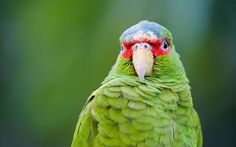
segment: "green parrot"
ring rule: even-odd
[[[90,95],[79,117],[75,130],[71,147],[130,147],[134,146],[143,147],[202,147],[202,137],[200,121],[197,113],[193,107],[192,99],[190,90],[189,81],[186,76],[185,71],[178,54],[175,50],[172,37],[169,31],[161,25],[154,22],[142,21],[128,29],[120,36],[121,50],[116,62],[108,75],[102,83],[100,87]]]

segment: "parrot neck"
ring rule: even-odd
[[[145,76],[144,80],[140,81],[136,73],[131,60],[126,59],[118,57],[118,58],[115,64],[108,75],[102,83],[106,83],[116,78],[121,78],[126,77],[132,79],[137,82],[149,84],[147,83],[154,83],[152,82],[160,83],[163,87],[167,87],[171,88],[174,87],[178,87],[181,85],[186,86],[186,84],[189,88],[188,82],[189,84],[189,81],[186,76],[183,66],[179,58],[179,55],[175,52],[173,52],[171,56],[171,57],[164,56],[160,58],[156,58],[154,62],[153,73],[153,74],[149,76]]]
[[[164,82],[172,81],[185,83],[189,83],[189,80],[187,79],[185,71],[182,63],[179,56],[176,52],[171,52],[173,53],[169,56],[171,57],[164,56],[157,58],[156,57],[154,68],[154,74],[153,76],[160,80]]]
[[[168,88],[173,90],[174,91],[181,91],[181,89],[183,89],[187,87],[190,88],[188,78],[187,80],[186,76],[178,76],[172,77],[164,76],[160,77],[146,76],[144,80],[142,81],[141,82],[137,75],[133,74],[128,74],[130,75],[118,73],[112,70],[102,83],[103,84],[109,83],[109,82],[114,80],[116,79],[120,79],[126,83],[137,83],[146,85],[150,85],[150,84],[157,88]]]

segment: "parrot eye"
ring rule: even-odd
[[[125,51],[125,48],[122,44],[121,49],[121,51]]]
[[[165,50],[168,46],[167,42],[164,42],[164,46],[163,46]]]
[[[164,41],[163,45],[162,43],[161,49],[165,51],[168,50],[168,45],[167,41]]]
[[[121,49],[122,51],[126,51],[126,47],[123,45],[121,45]]]

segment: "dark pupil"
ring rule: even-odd
[[[164,42],[164,46],[163,46],[165,50],[168,46],[167,42]]]

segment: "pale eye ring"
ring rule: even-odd
[[[121,47],[121,51],[126,51],[126,48],[123,44]]]
[[[163,43],[161,48],[163,48],[161,49],[165,51],[168,50],[168,45],[167,41],[163,41],[165,42]]]

